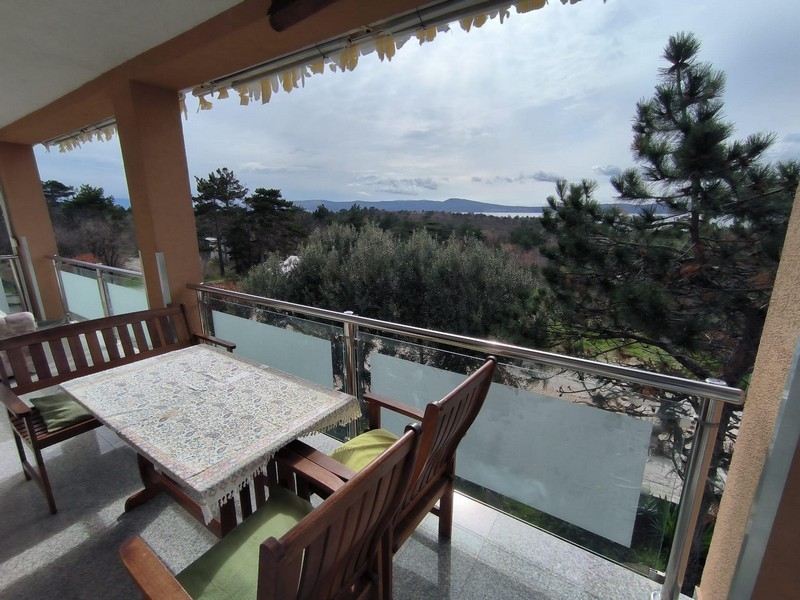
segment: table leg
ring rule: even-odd
[[[126,512],[132,510],[148,501],[161,492],[165,492],[174,500],[215,535],[220,538],[235,527],[236,521],[235,505],[231,500],[221,506],[221,513],[224,520],[224,527],[218,519],[212,519],[208,524],[205,521],[201,507],[184,493],[172,480],[158,472],[151,461],[137,453],[137,462],[140,475],[144,488],[127,499],[124,508]]]
[[[127,499],[124,506],[126,512],[130,511],[151,499],[161,491],[161,487],[157,483],[157,479],[154,479],[154,475],[158,476],[151,461],[137,453],[137,463],[140,475],[144,488]]]

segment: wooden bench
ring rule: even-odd
[[[57,429],[48,427],[40,410],[21,400],[20,396],[43,390],[71,379],[152,357],[199,343],[212,343],[233,351],[235,346],[221,339],[191,333],[183,305],[142,311],[64,325],[0,340],[0,355],[7,360],[0,360],[0,399],[6,409],[26,480],[35,480],[45,494],[51,513],[57,513],[54,497],[42,456],[43,449],[98,427],[102,424],[91,415],[80,416]],[[33,454],[35,466],[28,461],[25,446]],[[61,398],[56,395],[47,397],[60,405]],[[68,406],[65,411],[80,410],[77,406]],[[63,415],[65,408],[59,405],[58,409]]]

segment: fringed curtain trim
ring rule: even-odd
[[[346,46],[332,55],[322,55],[304,65],[292,67],[283,71],[256,79],[252,82],[245,84],[224,85],[210,89],[206,86],[196,88],[191,92],[198,97],[199,105],[198,110],[209,110],[212,106],[212,100],[227,99],[229,90],[233,89],[240,96],[240,104],[247,105],[251,101],[260,100],[262,104],[269,102],[271,95],[281,89],[288,93],[296,88],[303,87],[307,77],[324,72],[326,64],[330,71],[351,71],[355,69],[361,56],[376,53],[380,61],[391,61],[397,51],[413,36],[422,44],[433,41],[438,33],[450,31],[448,24],[432,25],[424,25],[420,19],[420,26],[412,33],[394,33],[390,31],[377,31],[373,34],[363,38],[350,40]],[[521,14],[541,9],[547,4],[547,0],[521,0],[488,12],[465,17],[459,20],[460,28],[466,32],[482,27],[488,20],[498,19],[501,24],[511,15],[510,8],[515,7],[517,13]],[[561,0],[562,4],[579,2],[581,0]]]

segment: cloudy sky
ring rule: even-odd
[[[290,94],[280,91],[265,105],[240,106],[236,97],[215,102],[213,110],[198,112],[195,98],[188,98],[189,114],[184,129],[190,175],[202,177],[219,167],[229,167],[250,191],[257,187],[278,188],[288,200],[364,200],[465,198],[499,204],[540,206],[553,191],[556,178],[598,180],[598,201],[614,200],[608,176],[634,165],[630,151],[632,118],[637,100],[652,96],[668,36],[681,31],[693,31],[702,41],[701,58],[727,74],[725,117],[736,125],[735,138],[766,130],[778,136],[769,159],[800,158],[800,34],[800,2],[789,0],[585,0],[573,6],[552,0],[544,9],[518,16],[515,12],[501,25],[496,19],[466,34],[458,25],[422,47],[413,38],[388,62],[381,63],[375,53],[362,57],[354,72],[315,74]],[[94,142],[67,154],[36,148],[42,180],[55,179],[70,185],[91,184],[120,199],[128,196],[117,139],[106,143]]]

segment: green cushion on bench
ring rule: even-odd
[[[241,598],[256,598],[260,544],[270,537],[280,538],[314,509],[312,505],[284,488],[276,487],[271,490],[266,503],[178,575],[177,579],[193,599],[198,600]]]
[[[374,429],[359,435],[345,443],[331,453],[331,457],[340,462],[354,471],[358,472],[389,448],[399,438],[389,431],[382,429]]]
[[[31,398],[30,399],[31,404],[38,410],[43,419],[48,432],[54,432],[69,426],[92,418],[92,415],[80,405],[67,392],[60,392],[54,394]]]

